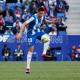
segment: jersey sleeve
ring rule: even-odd
[[[33,17],[32,17],[26,21],[26,24],[28,24],[34,20],[36,19]]]

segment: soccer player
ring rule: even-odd
[[[43,35],[45,34],[45,33],[41,31],[41,25],[44,23],[48,23],[53,24],[54,22],[55,21],[50,21],[47,19],[46,19],[44,11],[44,8],[43,7],[39,7],[38,10],[39,11],[35,14],[28,20],[23,23],[21,29],[20,27],[20,31],[16,36],[17,40],[18,39],[22,37],[22,33],[24,30],[26,26],[28,30],[28,32],[27,36],[29,40],[30,42],[31,40],[31,44],[29,41],[28,46],[29,48],[28,47],[27,61],[26,73],[30,73],[30,66],[32,55],[34,49],[34,45],[37,38],[39,38]],[[44,43],[44,49],[42,55],[44,57],[46,57],[46,52],[49,47],[49,44],[50,40],[48,40],[48,41]]]

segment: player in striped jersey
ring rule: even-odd
[[[30,42],[29,41],[29,45],[27,57],[27,62],[26,73],[30,73],[30,66],[32,55],[34,49],[34,45],[37,38],[40,37],[38,38],[43,37],[41,36],[45,34],[45,32],[42,32],[41,29],[42,24],[45,23],[53,24],[54,22],[55,21],[50,21],[47,19],[46,19],[44,11],[44,8],[43,7],[39,7],[38,10],[39,11],[35,14],[28,20],[23,23],[19,33],[16,35],[17,40],[18,39],[22,37],[22,33],[24,30],[26,26],[28,30],[28,34],[27,35]],[[48,41],[44,43],[44,47],[42,55],[44,57],[46,57],[46,52],[49,47],[50,40],[48,40]],[[28,25],[28,26],[27,27],[27,25]]]

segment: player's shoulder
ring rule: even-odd
[[[31,15],[30,18],[34,19],[35,21],[36,19],[37,14],[33,14],[35,15]]]
[[[35,14],[33,16],[35,20],[37,18],[37,14]]]

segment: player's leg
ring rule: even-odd
[[[30,68],[32,56],[32,54],[34,50],[34,46],[33,46],[29,48],[28,51],[27,58],[27,62],[26,73],[30,73]]]
[[[44,42],[43,53],[41,54],[46,55],[46,53],[49,47],[49,43],[51,43],[49,41],[45,43]]]
[[[41,40],[42,40],[42,41],[44,44],[43,50],[42,57],[48,57],[46,54],[47,51],[49,47],[50,42],[50,38],[49,35],[44,32],[38,32],[37,35],[37,37],[40,37],[37,39]],[[46,38],[47,37],[46,41],[45,39],[43,39],[41,38]]]
[[[36,38],[36,36],[31,36],[33,35],[29,36],[28,41],[28,49],[27,60],[26,73],[30,73],[30,68],[32,56],[32,54],[34,50],[34,46]]]
[[[44,34],[40,37],[43,38],[41,37],[45,35],[44,39],[46,37],[47,37],[46,41],[44,40],[42,40],[44,44],[42,56],[44,59],[44,57],[48,57],[46,54],[47,50],[49,49],[50,39],[49,35],[47,33],[46,35]]]

